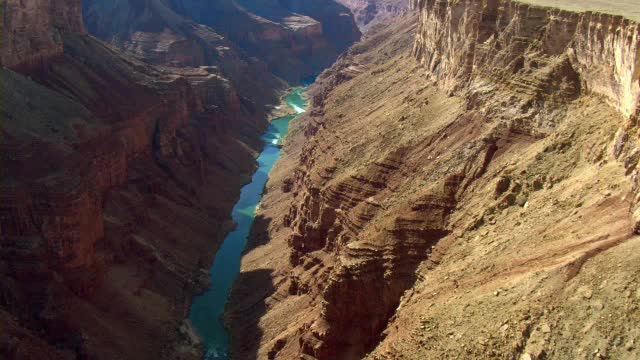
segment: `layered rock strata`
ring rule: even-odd
[[[179,0],[166,1],[148,0],[131,0],[116,2],[97,0],[85,0],[85,18],[91,33],[131,53],[143,56],[156,63],[184,66],[216,65],[230,73],[234,66],[242,66],[240,59],[251,64],[243,68],[254,72],[253,78],[239,79],[238,84],[254,82],[258,87],[268,83],[269,78],[257,70],[262,69],[292,83],[299,83],[302,79],[316,74],[333,62],[337,56],[359,38],[360,34],[349,11],[332,0],[295,2],[281,1],[260,2],[250,1],[221,1]]]
[[[85,0],[83,13],[89,32],[93,35],[112,44],[128,54],[163,68],[164,72],[185,75],[196,72],[211,73],[229,80],[240,96],[253,103],[256,110],[261,110],[264,106],[278,101],[278,96],[286,87],[286,83],[271,73],[264,62],[246,55],[235,45],[209,27],[205,26],[178,14],[169,4],[161,1],[140,1],[134,0],[117,2],[92,0]]]
[[[251,341],[233,344],[238,358],[370,359],[475,357],[518,358],[586,358],[595,354],[617,358],[637,357],[638,296],[636,286],[640,273],[634,254],[640,245],[635,217],[637,202],[638,28],[635,22],[610,15],[572,12],[509,1],[424,1],[412,3],[419,15],[373,31],[319,78],[310,95],[314,107],[292,129],[282,157],[273,170],[226,317],[234,333],[252,334]]]
[[[412,1],[412,6],[420,13],[419,28],[413,52],[426,69],[428,76],[439,80],[443,89],[452,90],[459,88],[479,88],[486,85],[517,87],[518,92],[526,95],[541,93],[547,90],[558,90],[575,92],[577,85],[582,92],[589,92],[602,95],[625,116],[637,118],[640,98],[640,85],[638,81],[638,54],[640,46],[640,30],[637,23],[623,17],[599,13],[579,13],[527,4],[522,2],[493,0],[455,2],[431,0]],[[558,74],[567,71],[575,72],[573,83],[568,74]],[[566,83],[552,83],[561,79]]]

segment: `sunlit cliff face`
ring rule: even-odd
[[[557,74],[556,70],[565,60],[580,79],[579,84],[582,92],[591,92],[603,95],[627,117],[637,116],[640,93],[638,53],[640,48],[640,30],[637,23],[618,16],[594,13],[577,13],[548,8],[541,8],[513,1],[488,0],[475,2],[442,2],[425,0],[411,2],[420,14],[419,27],[413,52],[426,67],[428,76],[436,78],[446,87],[466,86],[472,88],[483,81],[489,81],[500,84],[534,74],[548,77],[550,82]],[[542,92],[547,83],[543,81],[540,85]]]
[[[622,299],[615,292],[634,288],[640,272],[626,268],[628,250],[639,247],[637,205],[639,149],[635,122],[638,104],[638,28],[635,22],[614,16],[538,7],[511,1],[421,1],[412,3],[418,19],[371,28],[366,38],[320,77],[310,92],[313,104],[285,144],[282,160],[275,167],[258,217],[262,221],[255,229],[257,246],[246,253],[235,298],[229,306],[236,334],[255,333],[255,340],[234,344],[239,355],[277,358],[354,359],[482,357],[490,353],[503,358],[586,357],[614,338],[594,324],[610,310],[621,315],[605,326],[620,335],[619,343],[631,344],[638,333],[632,326],[637,316],[633,289]],[[637,349],[610,346],[606,352],[621,357],[634,357]],[[585,329],[580,335],[569,335],[573,328]],[[256,304],[248,312],[245,303]]]

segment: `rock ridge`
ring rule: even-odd
[[[529,95],[540,95],[546,89],[555,89],[567,87],[564,91],[586,91],[604,96],[607,101],[628,117],[637,119],[640,100],[640,29],[638,23],[621,16],[590,12],[583,13],[538,6],[511,0],[461,1],[413,0],[410,5],[419,12],[420,20],[413,53],[426,68],[427,75],[439,81],[444,88],[452,91],[462,88],[477,91],[488,84],[511,87],[517,86],[519,91]],[[553,80],[563,76],[573,75],[576,79],[567,79],[566,84],[552,84]],[[525,77],[534,79],[533,83],[525,81]],[[568,71],[576,74],[564,74]]]

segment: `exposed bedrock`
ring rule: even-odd
[[[211,28],[195,22],[187,17],[180,15],[167,3],[160,1],[151,1],[131,0],[116,2],[93,0],[84,0],[84,18],[90,33],[129,54],[160,67],[167,73],[173,73],[191,78],[213,75],[226,78],[242,97],[253,103],[257,110],[262,110],[264,106],[277,102],[279,94],[286,87],[285,83],[270,72],[266,63],[257,58],[248,56],[234,44]]]
[[[45,1],[37,0],[22,1],[16,0],[8,0],[1,3],[2,14],[4,18],[1,30],[3,35],[0,54],[1,63],[5,66],[23,66],[38,65],[50,58],[62,54],[62,42],[60,36],[61,32],[85,33],[81,15],[81,0],[66,1],[62,0],[49,0]]]
[[[491,352],[496,358],[588,357],[596,346],[614,357],[633,358],[637,348],[612,345],[634,342],[637,301],[616,298],[616,291],[634,290],[639,268],[609,268],[608,260],[629,264],[624,254],[638,246],[638,171],[637,120],[640,82],[638,24],[622,17],[538,7],[511,1],[442,1],[412,2],[418,18],[402,17],[385,27],[374,27],[328,70],[323,73],[309,92],[313,107],[293,126],[281,160],[276,163],[252,233],[254,238],[243,259],[242,270],[226,313],[234,334],[256,334],[249,343],[232,344],[238,357],[326,359],[369,359],[482,357]],[[608,306],[621,315],[604,330],[592,327]],[[597,305],[582,302],[584,289],[599,285]],[[266,286],[249,280],[252,274],[260,272]],[[583,333],[572,338],[570,328]]]
[[[620,16],[597,13],[577,13],[558,9],[533,6],[521,2],[506,0],[463,1],[415,0],[410,4],[419,12],[420,20],[413,53],[426,68],[428,76],[438,80],[443,88],[450,90],[464,88],[476,92],[484,92],[483,87],[509,86],[526,95],[540,94],[547,90],[560,90],[574,92],[577,84],[583,91],[602,95],[626,116],[635,118],[638,114],[640,98],[640,30],[637,23]],[[569,65],[579,78],[579,84],[572,83],[570,76],[564,69]],[[526,100],[536,102],[542,99],[530,98]]]
[[[495,100],[494,92],[502,92],[509,100],[496,105],[504,110],[505,103],[517,108],[506,112],[513,122],[524,124],[536,122],[542,130],[549,125],[542,122],[550,118],[544,108],[553,107],[553,103],[587,94],[595,94],[601,96],[629,120],[618,125],[625,129],[618,133],[619,153],[627,141],[627,132],[633,132],[640,113],[640,24],[622,16],[590,12],[580,13],[506,0],[470,1],[453,2],[449,1],[425,0],[412,2],[411,6],[418,11],[420,16],[413,54],[426,68],[426,75],[438,82],[439,86],[448,91],[463,94],[475,105]],[[625,161],[634,163],[635,140],[631,137],[626,153],[633,158]]]

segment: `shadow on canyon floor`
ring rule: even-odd
[[[258,352],[263,336],[263,331],[260,326],[260,320],[268,310],[267,299],[277,290],[272,281],[272,269],[257,269],[252,271],[239,273],[227,304],[227,312],[226,321],[231,331],[232,339],[231,353],[234,358],[243,359],[253,359],[258,358]],[[268,228],[271,222],[270,218],[259,215],[254,218],[250,234],[243,255],[256,247],[264,245],[269,242]]]
[[[232,337],[233,337],[232,352],[234,358],[243,359],[253,359],[258,358],[258,351],[262,338],[263,332],[259,325],[259,321],[268,309],[266,299],[275,292],[275,288],[271,280],[272,271],[267,269],[261,269],[242,273],[239,273],[236,284],[242,284],[233,288],[231,297],[235,299],[229,302],[235,305],[229,309],[227,320],[231,325]]]

